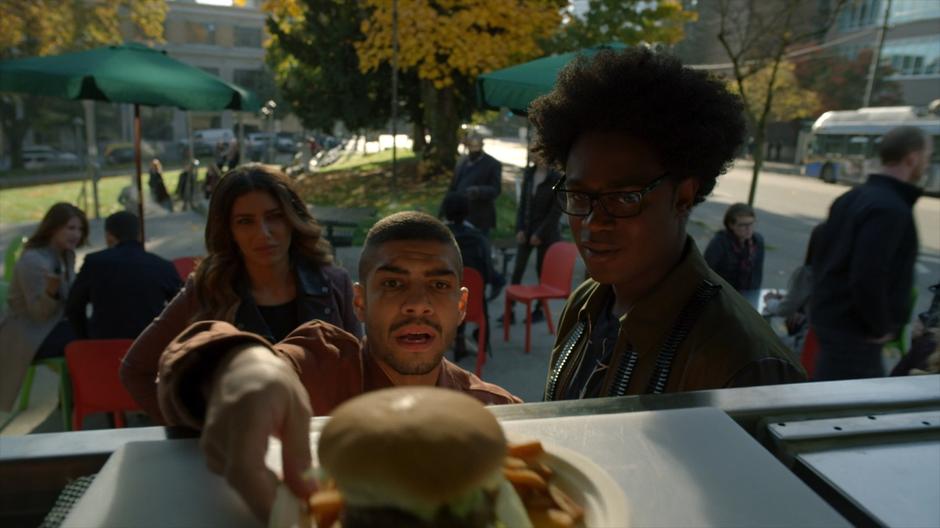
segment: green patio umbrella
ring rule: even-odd
[[[529,106],[534,99],[551,91],[561,70],[578,55],[590,57],[605,49],[622,50],[628,46],[618,43],[613,43],[562,54],[553,55],[480,75],[477,81],[477,99],[481,106],[497,109],[505,106],[517,115],[526,115]]]
[[[107,46],[84,51],[51,56],[27,58],[0,62],[0,92],[24,93],[78,100],[87,99],[134,104],[135,154],[141,236],[143,241],[143,192],[141,184],[140,134],[140,105],[153,106],[173,106],[186,110],[220,111],[224,109],[254,111],[260,109],[260,103],[252,92],[225,81],[202,70],[169,57],[166,52],[135,43]]]

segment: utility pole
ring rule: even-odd
[[[392,9],[392,53],[391,68],[392,72],[391,85],[392,96],[391,101],[392,157],[392,186],[393,192],[397,193],[397,129],[398,89],[398,0],[393,0]]]
[[[870,105],[875,83],[877,71],[879,65],[886,34],[889,28],[889,18],[892,5],[892,0],[887,0],[883,18],[883,22],[878,33],[878,42],[877,46],[873,51],[862,107],[867,107]]]

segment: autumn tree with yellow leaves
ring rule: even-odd
[[[416,74],[424,123],[430,130],[431,140],[426,157],[438,171],[452,169],[456,155],[460,120],[469,116],[474,106],[474,83],[479,74],[533,59],[544,54],[539,43],[557,32],[561,23],[561,11],[569,2],[557,0],[399,0],[397,4],[398,66],[403,75]],[[386,0],[365,0],[370,15],[361,23],[361,32],[366,38],[355,43],[361,72],[367,73],[389,64],[393,55],[393,2]]]
[[[97,0],[93,2],[66,0],[3,0],[0,4],[0,59],[5,60],[23,57],[52,55],[72,51],[78,51],[104,45],[124,43],[121,22],[127,21],[127,29],[133,33],[133,40],[155,43],[163,43],[163,25],[167,9],[166,0]],[[14,168],[22,166],[22,142],[26,133],[46,106],[39,97],[5,94],[0,97],[0,119]]]

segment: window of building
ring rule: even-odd
[[[940,18],[940,3],[935,0],[894,0],[891,9],[890,22],[895,23],[910,22],[914,21]]]
[[[262,46],[262,32],[261,28],[242,27],[236,26],[234,29],[234,44],[236,47],[259,48]]]
[[[233,82],[239,86],[253,91],[257,91],[261,87],[264,71],[259,69],[253,70],[235,69],[233,72]]]
[[[214,23],[200,22],[195,22],[187,21],[185,25],[185,34],[187,43],[198,44],[205,44],[212,45],[216,44],[216,27]]]
[[[876,24],[880,21],[880,15],[883,8],[881,0],[861,0],[856,2],[851,2],[844,6],[838,16],[837,23],[837,27],[840,32],[854,31],[855,30],[872,26]]]
[[[890,40],[885,42],[882,52],[882,62],[890,64],[894,71],[891,78],[927,76],[935,76],[940,74],[940,35],[932,36]]]

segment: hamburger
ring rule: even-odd
[[[343,528],[382,527],[410,527],[475,528],[497,526],[531,526],[524,505],[502,472],[508,445],[501,427],[493,415],[477,400],[458,391],[429,387],[397,387],[366,393],[338,407],[322,431],[318,445],[318,457],[326,477],[334,482],[343,502],[339,520]]]

